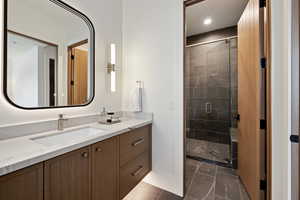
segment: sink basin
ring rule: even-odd
[[[99,129],[90,127],[84,127],[86,128],[82,128],[58,133],[34,138],[31,138],[31,140],[39,144],[41,144],[47,146],[54,146],[59,145],[72,144],[72,143],[84,140],[86,138],[96,136],[103,135],[104,131],[104,130]]]

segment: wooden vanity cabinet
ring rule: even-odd
[[[151,125],[134,129],[127,133],[122,134],[69,153],[65,154],[13,173],[0,177],[0,200],[96,200],[119,200],[125,197],[151,170]]]
[[[87,200],[91,199],[91,148],[87,147],[63,155],[47,161],[44,164],[44,190],[45,200]]]
[[[119,200],[118,173],[119,169],[118,168],[119,146],[119,137],[114,137],[109,139],[108,139],[92,145],[92,200]]]
[[[43,164],[38,164],[18,171],[11,174],[10,174],[0,177],[0,200],[36,200],[43,200]]]

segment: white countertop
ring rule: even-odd
[[[111,125],[107,125],[96,123],[86,124],[79,126],[66,129],[63,131],[54,131],[20,137],[4,140],[0,141],[0,176],[2,176],[20,169],[45,161],[55,157],[75,150],[98,142],[129,131],[133,128],[138,128],[152,123],[152,119],[134,119],[128,118],[126,119],[122,119],[121,123]],[[99,135],[95,136],[89,136],[85,138],[78,138],[78,140],[72,140],[68,141],[63,144],[51,146],[45,146],[36,142],[31,139],[34,138],[46,136],[52,134],[57,134],[79,128],[83,128],[86,127],[90,127],[97,128],[104,132]]]

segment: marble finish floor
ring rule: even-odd
[[[136,186],[123,200],[183,200],[183,198],[169,192],[163,190],[159,188],[153,186],[144,182],[142,182]]]
[[[186,145],[187,151],[187,155],[195,157],[198,157],[206,159],[223,163],[228,163],[230,160],[230,145],[228,144],[216,143],[203,140],[202,140],[187,138]]]
[[[186,159],[186,196],[183,198],[143,182],[141,183],[128,194],[123,200],[250,200],[244,188],[234,170],[229,168],[225,168],[211,164],[203,162],[196,161],[191,159]]]
[[[226,168],[203,162],[196,161],[191,159],[187,159],[186,162],[186,178],[185,176],[187,194],[184,200],[250,200],[239,178],[236,174],[235,170],[230,168]]]

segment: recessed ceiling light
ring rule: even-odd
[[[207,18],[203,21],[204,25],[210,25],[212,23],[212,19],[211,18]]]

